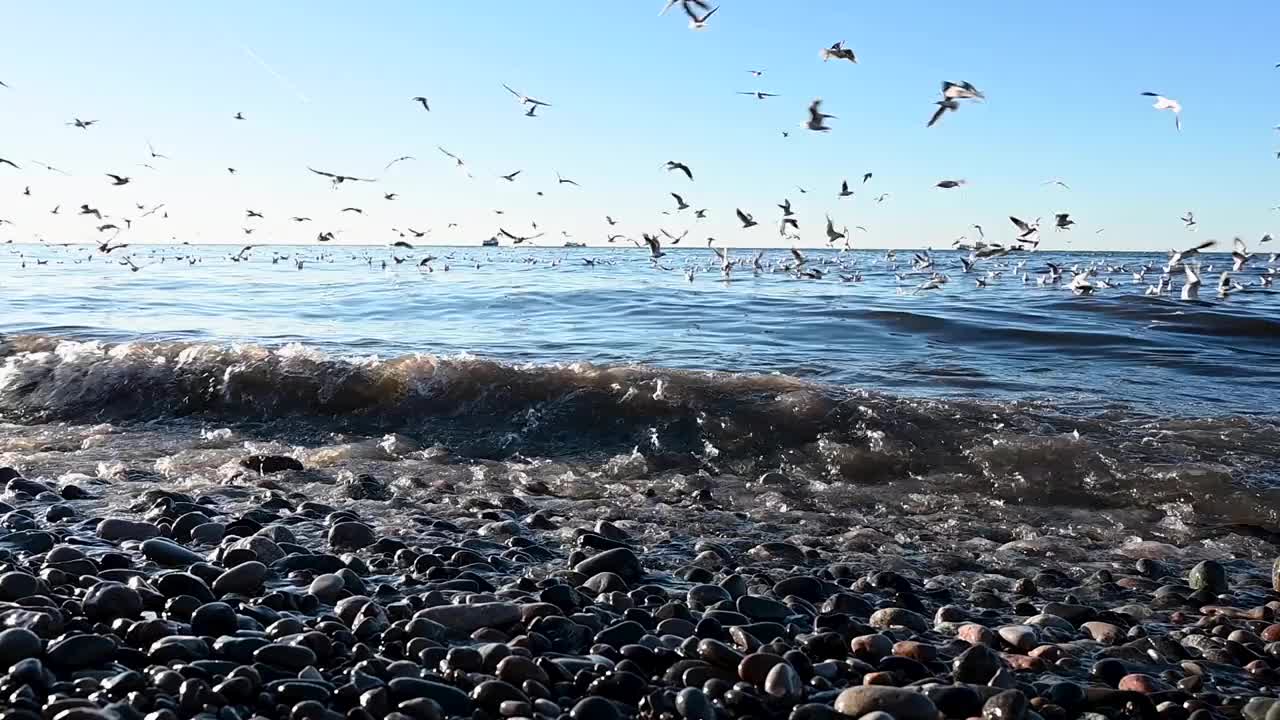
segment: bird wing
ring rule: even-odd
[[[740,209],[735,209],[736,215],[740,221],[744,223],[744,224],[748,222],[750,218]]]
[[[944,103],[940,102],[936,104],[939,106],[928,122],[926,127],[931,127],[937,123],[945,113],[949,107]]]
[[[308,166],[308,170],[316,174],[332,178],[336,178],[338,176],[332,173],[314,169]]]
[[[1234,251],[1243,255],[1247,255],[1247,246],[1241,238],[1237,237],[1233,240]]]
[[[1016,217],[1010,216],[1011,221],[1021,232],[1025,233],[1029,233],[1031,229],[1029,225],[1020,219]]]

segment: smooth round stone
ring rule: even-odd
[[[192,551],[170,540],[163,538],[153,538],[145,541],[141,544],[141,549],[144,556],[160,565],[167,566],[180,566],[187,567],[194,564],[204,562],[205,558],[200,554]]]
[[[743,681],[759,686],[764,683],[768,674],[775,666],[786,662],[781,656],[772,653],[756,652],[743,657],[737,668],[738,674]]]
[[[763,684],[763,688],[766,694],[776,699],[783,700],[795,700],[801,698],[804,692],[804,684],[798,673],[788,663],[780,663],[770,669]]]
[[[1028,703],[1026,696],[1019,690],[1010,689],[992,696],[984,704],[982,710],[982,717],[986,720],[1022,720],[1027,711]]]
[[[101,622],[109,622],[117,618],[135,618],[143,611],[143,599],[135,589],[118,582],[99,582],[88,590],[82,602],[82,610],[90,619]]]
[[[463,691],[450,685],[413,677],[396,677],[388,682],[388,687],[394,698],[403,701],[426,699],[437,703],[443,714],[450,716],[460,716],[469,717],[474,709],[474,704],[470,697]]]
[[[19,571],[12,571],[0,574],[0,600],[7,601],[17,601],[39,593],[40,586],[39,579],[27,573]]]
[[[197,635],[215,637],[234,634],[239,629],[239,621],[233,608],[228,604],[221,602],[212,602],[201,605],[192,613],[190,625],[193,633]]]
[[[215,544],[221,541],[225,535],[225,524],[218,522],[206,522],[195,526],[191,530],[190,535],[193,542],[205,544]]]
[[[987,646],[994,645],[996,641],[996,635],[991,629],[979,624],[973,623],[966,623],[958,628],[956,632],[956,637],[972,645],[983,645]]]
[[[956,680],[960,682],[985,685],[1003,666],[1003,662],[997,653],[987,646],[983,645],[976,645],[967,649],[953,660],[952,669]]]
[[[145,540],[160,535],[160,529],[151,522],[133,521],[121,518],[108,518],[100,521],[96,529],[97,536],[105,540],[112,541],[135,540]]]
[[[274,643],[262,647],[255,651],[253,655],[255,661],[268,665],[288,670],[296,671],[315,664],[318,658],[311,648],[301,645],[293,645]]]
[[[443,605],[420,610],[415,616],[436,622],[456,633],[470,633],[482,628],[507,626],[519,622],[521,618],[520,608],[513,603],[503,602],[489,602],[457,605]]]
[[[571,720],[621,720],[621,715],[615,705],[607,699],[599,696],[588,696],[574,705],[569,714]]]
[[[111,638],[99,635],[81,634],[68,637],[53,643],[47,648],[46,657],[49,664],[59,668],[76,669],[104,666],[115,655],[116,645]]]
[[[528,680],[547,686],[551,684],[548,674],[530,658],[519,655],[509,655],[497,663],[496,674],[498,678],[518,687]]]
[[[185,661],[193,661],[207,658],[210,654],[209,646],[202,638],[191,636],[183,636],[175,635],[161,638],[153,642],[148,652],[149,661],[163,665],[176,660]]]
[[[737,611],[748,617],[760,621],[785,621],[793,612],[787,606],[780,602],[767,597],[751,595],[741,595],[736,602]]]
[[[253,535],[238,541],[231,545],[229,549],[242,550],[252,550],[257,560],[265,564],[270,565],[284,558],[286,554],[274,540],[263,535]]]
[[[878,686],[861,686],[847,689],[841,692],[834,703],[835,710],[843,715],[858,718],[873,712],[886,712],[897,720],[937,720],[938,710],[931,700],[921,693],[894,687]]]
[[[336,524],[331,528],[328,538],[330,546],[339,549],[360,549],[373,544],[376,539],[373,529],[364,523],[354,522],[341,522]]]
[[[686,596],[688,605],[695,610],[702,610],[719,602],[732,600],[730,593],[724,588],[718,585],[706,584],[695,585],[689,589]]]
[[[1135,692],[1147,694],[1172,690],[1168,684],[1150,675],[1139,673],[1131,673],[1121,678],[1117,686],[1118,690]]]
[[[231,594],[250,594],[261,588],[268,571],[267,567],[263,563],[256,561],[248,561],[240,564],[226,570],[213,582],[212,587],[213,592],[218,595]]]
[[[7,668],[24,659],[38,657],[43,654],[43,643],[38,635],[25,628],[10,628],[0,632],[0,667]]]
[[[472,699],[480,706],[488,708],[498,708],[504,702],[513,701],[527,703],[528,699],[524,693],[509,683],[499,680],[488,680],[481,683],[474,688],[471,694]]]
[[[1188,575],[1188,585],[1195,590],[1205,589],[1215,594],[1220,594],[1228,592],[1228,576],[1225,568],[1218,562],[1211,560],[1207,560],[1199,563],[1192,568]]]
[[[1095,641],[1105,645],[1114,645],[1123,642],[1125,638],[1125,631],[1117,625],[1100,621],[1090,621],[1082,624],[1081,629],[1088,633]]]
[[[676,710],[686,720],[716,720],[716,712],[711,702],[703,691],[697,688],[687,687],[679,692],[676,697]]]
[[[884,608],[873,613],[870,618],[868,624],[872,627],[879,629],[889,629],[895,627],[903,627],[918,633],[924,633],[928,631],[930,626],[928,620],[923,616],[911,610],[903,608]]]
[[[322,603],[329,604],[336,603],[345,587],[345,580],[337,574],[329,573],[315,577],[307,591],[318,598]]]
[[[633,551],[627,548],[615,548],[597,554],[581,561],[574,566],[575,571],[585,576],[590,577],[602,572],[610,572],[616,574],[629,583],[640,580],[643,576],[643,569],[638,558]]]
[[[1034,627],[1027,625],[1008,625],[998,628],[997,633],[1004,642],[1015,649],[1025,653],[1039,645],[1039,634]]]

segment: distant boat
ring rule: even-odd
[[[490,237],[492,238],[487,239],[482,242],[482,247],[495,247],[499,246],[499,242],[496,238]]]
[[[568,241],[570,242],[565,242],[563,247],[568,248],[582,248],[586,247],[586,244],[581,242],[576,242]]]

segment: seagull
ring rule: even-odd
[[[241,112],[237,112],[234,116],[234,119],[239,120],[245,120],[245,118]]]
[[[499,228],[499,234],[512,240],[514,244],[520,244],[527,241],[535,239],[544,235],[544,233],[538,233],[534,235],[525,237],[517,236],[509,232],[502,228]]]
[[[926,127],[931,127],[937,123],[947,111],[957,111],[959,108],[959,102],[953,99],[945,99],[935,103],[938,107],[927,123]]]
[[[536,112],[538,105],[530,105],[529,110],[523,114],[527,117],[537,117]]]
[[[56,215],[59,214],[60,208],[60,204],[56,205],[54,209],[50,211],[50,214]]]
[[[947,81],[942,81],[942,94],[945,100],[950,100],[969,99],[980,100],[985,99],[985,95],[970,83],[966,81],[958,83]]]
[[[1156,99],[1152,107],[1158,110],[1170,110],[1174,115],[1176,129],[1180,131],[1181,127],[1180,118],[1180,114],[1182,107],[1179,102],[1168,98],[1153,92],[1142,92],[1141,96],[1152,97]]]
[[[1071,225],[1075,224],[1074,220],[1070,220],[1069,213],[1057,213],[1055,216],[1055,227],[1059,230],[1069,230]]]
[[[862,184],[866,184],[873,176],[873,173],[869,172],[863,174],[862,180]]]
[[[65,175],[69,175],[65,171],[38,161],[32,161],[36,164],[52,172],[56,172]],[[10,162],[9,164],[14,164]]]
[[[229,174],[234,175],[235,175],[237,171],[236,169],[232,167],[228,167],[227,170]],[[338,182],[339,181],[335,181],[335,186]],[[317,171],[312,171],[315,172],[319,172]]]
[[[849,188],[847,180],[844,180],[842,183],[841,190],[838,197],[842,198],[852,196],[855,194]]]
[[[102,221],[102,216],[99,210],[90,207],[86,204],[82,204],[80,208],[79,214],[84,215],[93,215]]]
[[[464,161],[459,157],[453,154],[441,146],[437,146],[441,152],[455,161],[456,167],[463,170],[470,178],[470,173],[466,170]]]
[[[739,91],[735,94],[753,96],[757,99],[760,100],[771,97],[776,97],[779,95],[760,91]]]
[[[251,209],[246,209],[246,218],[258,218],[262,219],[264,217],[262,213]]]
[[[514,182],[516,178],[523,170],[518,170],[506,175],[499,176],[509,182]]]
[[[420,103],[424,109],[429,112],[430,110],[429,104],[427,98],[422,96],[416,96],[411,99],[412,101]]]
[[[1170,250],[1170,259],[1167,267],[1172,268],[1176,267],[1186,259],[1198,255],[1200,251],[1215,246],[1217,241],[1209,240],[1187,249],[1179,251],[1174,250]]]
[[[161,154],[156,152],[154,147],[148,139],[147,144],[148,150],[151,158],[169,159],[168,156]]]
[[[981,240],[985,240],[985,235],[984,230],[982,226],[978,224],[973,224],[975,225],[971,225],[972,228],[977,230]]]
[[[749,213],[747,213],[740,209],[735,209],[736,215],[741,222],[743,229],[747,229],[758,224]]]
[[[836,240],[844,238],[847,239],[847,233],[837,231],[829,215],[826,218],[826,233],[829,244],[834,244]]]
[[[109,173],[106,173],[106,176],[112,179],[114,186],[122,186],[127,184],[130,182],[130,178],[117,175]]]
[[[850,49],[844,47],[844,41],[840,41],[835,43],[828,48],[824,48],[820,51],[820,55],[824,62],[834,58],[847,60],[857,65],[857,59],[855,53]]]
[[[675,193],[670,193],[671,196],[676,200],[677,204],[677,210],[680,211],[687,209],[690,207],[680,195]]]
[[[883,193],[876,197],[874,201],[878,204],[881,203],[886,199],[891,196],[891,193]]]
[[[790,226],[795,232],[799,232],[798,221],[793,217],[786,217],[784,216],[781,221],[779,228],[779,235],[786,236],[786,227]]]
[[[319,232],[316,238],[317,242],[329,242],[335,240],[335,233],[328,231]]]
[[[389,201],[393,201],[398,198],[398,194],[393,192],[394,193],[384,193],[384,199]]]
[[[707,209],[703,208],[704,209],[696,209],[694,213],[697,219],[705,219],[706,215]]]
[[[1066,183],[1059,179],[1050,179],[1041,183],[1041,185],[1056,185],[1060,186],[1065,189],[1070,190],[1070,187]]]
[[[758,78],[762,77],[765,72],[764,70],[748,70],[747,72],[754,77]]]
[[[835,116],[821,113],[820,108],[822,100],[819,98],[813,101],[808,108],[809,118],[806,127],[812,131],[830,131],[829,127],[823,124],[823,120],[828,119],[837,119]]]
[[[783,217],[790,217],[795,213],[793,213],[789,199],[784,199],[782,204],[777,205],[783,212]]]
[[[1197,222],[1192,211],[1187,211],[1185,215],[1179,219],[1184,222],[1185,227],[1190,230],[1194,228],[1197,224]]]
[[[91,126],[100,121],[94,120],[89,120],[87,121],[76,118],[72,122],[66,123],[68,126],[72,126],[86,130]]]
[[[390,169],[394,165],[400,162],[408,160],[416,160],[416,158],[412,156],[401,156],[389,162],[384,168],[384,170]]]
[[[351,176],[347,176],[314,169],[308,166],[307,169],[316,174],[331,178],[334,187],[346,181],[361,182],[375,182],[375,179],[368,179]]]
[[[1182,289],[1181,298],[1184,300],[1193,300],[1198,298],[1198,294],[1201,284],[1201,280],[1198,267],[1191,264],[1184,264],[1183,266],[1186,279]]]
[[[665,254],[661,249],[661,245],[660,241],[657,237],[647,233],[643,233],[644,242],[648,245],[653,260],[663,257]]]
[[[580,187],[579,183],[570,179],[562,177],[558,172],[556,173],[558,184],[568,184]]]
[[[718,6],[714,7],[707,11],[700,18],[697,14],[691,7],[696,4],[705,8],[705,3],[701,3],[685,2],[682,7],[690,19],[689,26],[690,30],[701,30],[705,29],[707,21],[719,10]]]
[[[19,165],[10,160],[4,158],[0,158],[0,165],[4,165],[6,164],[11,166],[15,169],[21,169]]]
[[[243,231],[245,235],[251,235],[255,230],[256,229],[250,228],[242,228],[242,232]]]
[[[807,260],[806,258],[797,248],[793,247],[789,250],[796,261],[796,267],[806,264]]]
[[[1219,277],[1218,290],[1217,294],[1220,299],[1225,299],[1235,290],[1244,289],[1240,285],[1232,283],[1230,279],[1230,272],[1224,270]]]
[[[962,179],[958,180],[944,180],[937,183],[936,187],[944,189],[953,189],[966,184],[966,180]]]
[[[615,220],[610,216],[606,215],[605,218],[607,222],[610,226],[613,226],[617,224],[617,221]]]
[[[1245,264],[1253,257],[1248,251],[1245,243],[1241,238],[1237,237],[1233,239],[1233,265],[1232,272],[1238,273],[1243,271]]]
[[[361,208],[353,207],[346,207],[342,208],[340,212],[354,212],[358,214],[363,214],[363,210]]]
[[[667,161],[666,166],[666,170],[671,171],[681,171],[687,176],[690,181],[693,181],[693,175],[690,168],[686,165],[682,163],[674,161]]]
[[[313,220],[309,217],[294,216],[290,218],[292,221],[297,223],[308,222]]]
[[[408,249],[414,249],[414,246],[410,243],[406,241],[401,240],[395,242],[391,244],[391,247],[401,248]]]
[[[410,227],[406,229],[416,238],[421,238],[425,236],[431,230],[425,231],[418,231]]]
[[[1010,221],[1017,227],[1020,232],[1018,239],[1023,240],[1035,235],[1039,231],[1038,222],[1035,224],[1029,224],[1022,220],[1013,216],[1009,216]]]
[[[517,91],[505,84],[502,86],[517,98],[519,104],[530,105],[538,105],[550,107],[550,104],[527,96]]]
[[[689,231],[687,229],[678,236],[671,235],[669,232],[664,229],[660,229],[661,233],[670,240],[672,245],[676,245],[687,236]]]

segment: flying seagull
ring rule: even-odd
[[[707,11],[700,17],[693,8],[695,4],[705,8],[705,3],[701,3],[685,2],[682,7],[690,19],[689,26],[690,30],[701,30],[705,29],[707,21],[719,10],[718,6],[714,7]]]
[[[10,160],[4,158],[0,158],[0,165],[6,164],[11,166],[16,169],[21,169],[19,165]]]
[[[1214,246],[1217,241],[1210,240],[1198,244],[1190,248],[1180,251],[1174,250],[1170,250],[1170,259],[1168,265],[1170,269],[1182,263],[1186,259],[1198,255],[1200,251]]]
[[[844,41],[840,41],[835,43],[828,48],[823,48],[820,52],[821,58],[825,62],[831,59],[840,59],[847,60],[857,65],[857,59],[855,53],[850,49],[844,47]]]
[[[834,244],[836,240],[848,237],[846,233],[840,232],[836,230],[829,214],[826,218],[826,236],[827,234],[829,244]]]
[[[1156,98],[1152,107],[1158,110],[1169,110],[1174,114],[1176,130],[1181,130],[1180,114],[1182,107],[1179,102],[1168,98],[1153,92],[1142,92],[1142,96]]]
[[[862,180],[863,184],[867,183],[873,176],[873,173],[868,172],[863,175]]]
[[[764,70],[748,70],[747,72],[754,77],[758,78],[762,77],[765,72]]]
[[[520,104],[531,105],[540,105],[550,107],[550,104],[525,95],[517,91],[503,83],[503,87],[516,97]]]
[[[739,91],[735,94],[752,96],[759,100],[771,97],[776,97],[779,95],[760,91]]]
[[[76,118],[71,122],[65,123],[69,126],[72,126],[86,130],[91,126],[97,123],[97,120],[89,120],[87,121]]]
[[[1059,230],[1069,230],[1070,228],[1075,222],[1070,219],[1069,213],[1057,213],[1055,216],[1055,227]]]
[[[499,176],[509,182],[514,182],[517,176],[521,174],[522,170],[518,170],[506,175]]]
[[[754,226],[758,224],[753,218],[751,214],[747,213],[740,209],[735,209],[735,213],[739,220],[741,221],[743,229],[746,229]]]
[[[246,209],[246,219],[255,218],[261,219],[264,217],[262,213],[251,209]]]
[[[784,199],[782,204],[777,205],[783,212],[783,217],[790,217],[795,213],[793,213],[789,199]]]
[[[151,158],[169,159],[167,155],[157,153],[154,147],[150,141],[147,141],[147,145],[149,153]]]
[[[936,187],[944,189],[953,189],[966,184],[966,180],[962,179],[958,180],[944,180],[937,183]]]
[[[838,197],[842,198],[847,197],[853,196],[855,193],[849,189],[848,181],[844,180],[842,183],[841,189]]]
[[[1180,217],[1180,219],[1188,230],[1193,230],[1198,223],[1197,222],[1192,211],[1187,211],[1184,216]]]
[[[122,186],[127,184],[130,182],[130,178],[109,173],[106,173],[106,176],[112,179],[114,186]]]
[[[245,118],[241,112],[237,112],[234,116],[234,119],[239,120],[245,120]]]
[[[65,175],[69,175],[66,172],[53,166],[42,163],[38,161],[32,161],[36,164],[52,172],[56,172]]]
[[[1056,185],[1060,186],[1065,189],[1070,190],[1070,187],[1066,183],[1059,179],[1052,179],[1044,181],[1040,185]]]
[[[938,123],[945,113],[949,111],[953,112],[959,110],[959,102],[953,99],[944,99],[935,103],[938,107],[927,123],[926,127],[931,127]]]
[[[667,161],[666,166],[666,170],[671,171],[682,171],[688,178],[691,182],[693,179],[693,175],[690,168],[686,165],[682,163],[674,161]]]
[[[670,193],[677,203],[677,210],[680,211],[687,209],[690,207],[682,197],[678,194],[674,193]]]
[[[398,197],[398,193],[384,193],[384,199],[390,201],[396,200]]]
[[[809,117],[806,127],[812,131],[830,131],[829,127],[823,124],[824,119],[837,119],[835,116],[823,113],[819,110],[822,102],[820,98],[813,100],[808,109]]]
[[[661,244],[657,236],[650,235],[649,233],[643,233],[643,238],[650,250],[651,258],[655,260],[664,256],[665,254],[661,249]]]
[[[569,184],[580,187],[579,183],[573,180],[562,177],[558,172],[556,173],[558,184]]]
[[[424,109],[429,112],[430,110],[427,98],[422,96],[417,96],[412,98],[412,101],[420,103]]]
[[[985,99],[985,95],[969,82],[963,81],[958,83],[950,81],[942,81],[942,94],[944,98],[949,100],[970,99],[978,100]]]
[[[416,158],[412,156],[401,156],[389,162],[384,168],[385,171],[394,165],[400,162],[408,160],[416,160]]]
[[[361,182],[376,182],[376,179],[368,179],[332,173],[315,169],[308,166],[307,169],[316,174],[331,178],[333,185],[337,186],[346,181]]]

